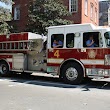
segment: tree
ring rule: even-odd
[[[10,10],[2,6],[0,6],[0,34],[6,34],[10,32],[10,27],[7,22],[8,21],[10,21],[11,17]],[[0,0],[0,2],[4,3],[4,4],[8,5],[12,2],[9,0]]]
[[[41,33],[45,34],[47,31],[46,32],[46,27],[60,25],[71,24],[72,22],[63,18],[66,16],[68,16],[71,14],[67,11],[67,7],[63,5],[64,4],[60,1],[62,0],[34,0],[34,2],[31,2],[31,4],[29,8],[29,20],[27,26],[27,31],[36,32],[40,34],[43,34]]]

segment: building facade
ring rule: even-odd
[[[68,10],[71,14],[71,16],[65,18],[72,21],[73,21],[74,24],[89,23],[93,23],[94,25],[98,25],[99,21],[98,17],[99,15],[98,16],[99,10],[99,4],[98,0],[62,0],[65,6],[67,6]],[[13,20],[12,22],[15,26],[19,32],[24,31],[25,31],[27,22],[28,22],[28,12],[30,1],[31,0],[14,0],[15,4],[14,3],[12,11],[13,13]]]
[[[98,25],[98,21],[99,23],[98,18],[99,14],[98,16],[99,10],[99,1],[97,0],[64,0],[64,5],[67,5],[68,6],[68,10],[72,13],[72,16],[68,17],[67,19],[74,21],[75,24],[79,23],[77,24],[84,23],[92,23],[96,25]]]
[[[30,0],[14,0],[14,3],[12,7],[12,11],[13,19],[11,23],[14,27],[16,33],[17,32],[21,32],[25,31],[26,25],[28,21],[28,12],[29,8]]]
[[[109,2],[107,1],[100,1],[99,4],[99,25],[102,26],[108,25],[108,14]]]

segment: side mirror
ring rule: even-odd
[[[104,35],[106,39],[110,39],[110,36],[108,32],[107,31]]]
[[[107,39],[107,46],[110,46],[110,39]]]

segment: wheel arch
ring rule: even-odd
[[[0,62],[2,62],[2,61],[6,63],[8,65],[9,69],[10,72],[10,66],[9,62],[6,61],[6,59],[0,59]]]
[[[69,59],[68,59],[62,62],[59,69],[59,76],[61,74],[61,70],[63,67],[65,65],[70,62],[75,62],[79,64],[82,68],[84,75],[85,78],[85,68],[83,64],[83,63],[76,59],[72,58],[71,58]]]

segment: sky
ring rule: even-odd
[[[11,10],[11,5],[7,5],[4,3],[0,2],[0,6],[6,7],[7,8]]]

